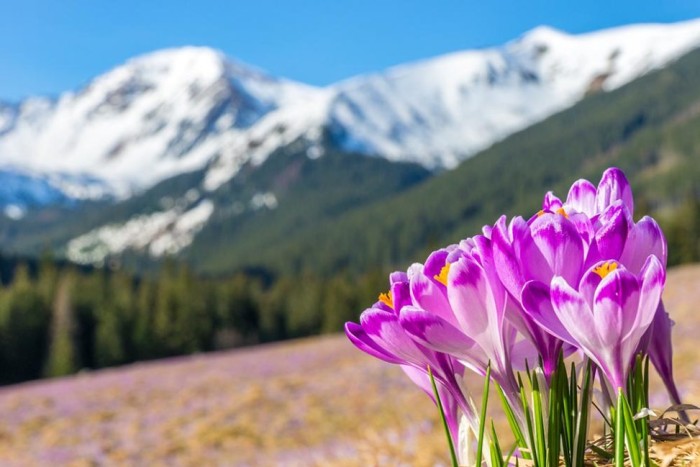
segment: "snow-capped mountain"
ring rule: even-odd
[[[61,95],[57,100],[29,99],[14,107],[0,107],[0,164],[5,167],[18,168],[38,174],[87,174],[104,180],[112,195],[124,197],[179,173],[200,169],[271,111],[314,99],[318,91],[305,85],[271,77],[253,68],[238,63],[211,49],[189,47],[162,51],[137,58],[95,79],[81,90]]]
[[[700,44],[700,20],[670,25],[636,25],[580,35],[569,35],[549,27],[539,27],[502,47],[460,52],[414,64],[397,67],[383,73],[353,79],[337,86],[338,92],[330,109],[330,125],[345,148],[384,156],[393,160],[411,160],[430,167],[453,167],[463,159],[516,131],[574,104],[590,92],[614,89],[686,53]]]
[[[128,196],[176,174],[209,167],[202,189],[213,190],[232,178],[244,163],[261,163],[274,150],[301,138],[309,144],[310,157],[323,153],[318,145],[326,129],[339,149],[418,163],[430,168],[450,167],[501,139],[577,102],[589,92],[614,89],[653,69],[658,68],[700,45],[700,19],[668,25],[634,25],[574,36],[546,27],[539,27],[503,46],[455,53],[351,79],[322,89],[273,77],[208,48],[192,47],[159,51],[132,60],[99,77],[79,91],[65,93],[57,99],[32,98],[15,105],[0,105],[0,168],[31,173],[34,177],[61,174],[103,180],[103,190],[75,190],[69,197]]]
[[[700,20],[664,25],[634,25],[574,36],[548,27],[539,27],[502,46],[459,52],[354,78],[321,89],[272,76],[203,46],[164,50],[138,57],[93,80],[85,88],[51,99],[38,97],[0,106],[0,205],[9,219],[21,218],[32,207],[50,204],[69,205],[77,200],[111,198],[122,201],[176,175],[202,171],[195,184],[176,194],[167,193],[158,209],[152,207],[117,221],[92,225],[66,242],[66,252],[73,260],[93,262],[131,249],[157,256],[178,252],[187,247],[218,211],[216,192],[247,165],[260,166],[277,150],[293,147],[312,159],[323,156],[328,149],[417,163],[431,169],[450,168],[496,142],[580,101],[590,93],[612,90],[666,65],[700,45]],[[264,190],[239,205],[254,208],[256,195],[265,209],[276,209],[280,194]]]

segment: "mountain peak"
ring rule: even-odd
[[[518,40],[526,42],[544,42],[557,41],[571,37],[571,35],[561,30],[548,25],[540,25],[524,33]]]
[[[260,164],[278,148],[301,139],[319,155],[328,141],[340,150],[381,156],[390,160],[416,162],[430,168],[449,168],[501,139],[577,102],[589,93],[611,90],[674,60],[700,45],[700,19],[671,25],[633,25],[574,36],[549,26],[539,26],[503,46],[457,52],[354,78],[322,89],[277,77],[226,56],[221,51],[207,47],[189,46],[154,51],[134,58],[100,76],[80,91],[65,93],[55,100],[27,100],[14,106],[0,106],[0,166],[15,166],[37,174],[58,173],[89,176],[103,180],[119,196],[127,197],[169,177],[188,171],[207,170],[203,190],[214,190],[234,176],[245,164]]]

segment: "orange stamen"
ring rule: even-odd
[[[439,274],[434,276],[435,280],[441,283],[446,286],[447,286],[448,276],[451,264],[452,263],[446,263],[441,270]]]
[[[386,292],[388,293],[381,293],[378,298],[380,302],[384,303],[386,305],[392,309],[394,308],[393,301],[393,299],[391,291]]]
[[[597,267],[592,271],[599,275],[601,279],[605,278],[608,274],[617,269],[618,265],[615,261],[608,261]]]
[[[556,212],[556,213],[561,215],[565,217],[566,218],[568,218],[568,215],[564,209],[565,208],[559,208]]]

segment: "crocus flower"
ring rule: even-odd
[[[523,290],[521,299],[527,312],[535,321],[552,334],[582,350],[600,369],[616,390],[625,387],[629,370],[640,342],[655,317],[665,281],[665,270],[658,258],[652,255],[647,258],[639,275],[633,274],[619,263],[612,261],[598,263],[585,272],[577,291],[561,276],[554,277],[549,285],[536,281],[528,282]]]
[[[428,348],[455,356],[465,365],[483,375],[490,361],[493,378],[510,394],[517,394],[517,385],[514,377],[512,353],[516,340],[516,329],[504,319],[509,305],[507,293],[497,276],[494,269],[491,242],[487,237],[480,235],[464,241],[457,247],[437,251],[430,256],[424,268],[416,267],[410,278],[414,306],[403,307],[400,316],[402,326],[416,341]]]
[[[518,313],[510,313],[509,318],[534,344],[542,358],[545,374],[547,378],[555,368],[562,348],[562,341],[542,328],[527,314],[522,312],[522,306],[520,299],[522,289],[527,282],[533,280],[549,283],[554,276],[560,276],[571,283],[578,283],[583,269],[586,245],[573,222],[566,215],[553,213],[544,213],[527,223],[522,217],[515,217],[507,227],[505,217],[501,217],[491,232],[493,245],[494,269],[513,300],[518,306]]]
[[[616,167],[612,167],[605,170],[597,187],[587,180],[580,179],[572,184],[565,203],[550,191],[545,195],[542,206],[543,211],[554,212],[562,212],[567,214],[576,213],[583,213],[591,219],[604,212],[610,206],[618,201],[622,202],[631,216],[633,215],[634,205],[631,187],[623,171]]]
[[[667,257],[667,245],[661,229],[653,218],[645,216],[637,222],[633,222],[633,211],[634,205],[631,187],[624,173],[619,168],[609,168],[604,173],[598,187],[583,179],[576,181],[571,187],[564,203],[551,192],[547,193],[543,202],[543,211],[566,213],[574,222],[583,238],[586,251],[586,268],[602,260],[618,260],[628,270],[634,274],[639,274],[645,261],[649,255],[655,255],[665,268]],[[672,400],[680,404],[679,393],[673,377],[671,342],[671,321],[661,303],[653,324],[640,345],[640,351],[648,352],[652,363],[661,377]]]
[[[370,355],[389,363],[400,365],[409,377],[425,391],[428,378],[428,368],[433,372],[445,410],[445,414],[453,440],[457,443],[460,415],[456,408],[457,406],[474,427],[478,426],[478,420],[472,406],[463,392],[459,380],[463,376],[464,368],[455,358],[429,349],[416,342],[405,332],[399,321],[399,313],[402,308],[411,305],[409,286],[406,273],[397,272],[390,276],[391,285],[389,293],[379,295],[380,299],[370,308],[361,313],[360,324],[349,322],[345,324],[345,332],[350,341],[359,349]]]

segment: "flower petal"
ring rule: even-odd
[[[623,339],[633,327],[637,317],[640,293],[639,281],[632,273],[620,267],[606,275],[601,281],[594,295],[593,316],[595,325],[601,340],[601,344],[608,349],[612,349],[618,347]]]
[[[393,354],[398,358],[419,366],[430,364],[428,356],[420,346],[409,337],[399,323],[399,318],[396,314],[374,309],[369,309],[361,314],[361,323],[362,327],[370,338],[388,353]]]
[[[665,283],[666,276],[664,267],[656,256],[650,255],[642,268],[641,274],[642,280],[638,311],[638,315],[633,327],[634,332],[633,337],[639,340],[641,336],[651,324],[655,316],[661,300],[661,296]]]
[[[484,335],[491,332],[491,327],[496,326],[500,327],[500,321],[503,311],[496,308],[492,290],[488,282],[485,272],[477,262],[468,258],[463,258],[451,265],[448,278],[447,296],[461,330],[471,338],[478,341]]]
[[[495,268],[503,285],[514,297],[519,298],[520,292],[525,282],[521,268],[521,265],[517,258],[512,244],[508,236],[508,232],[505,226],[505,219],[504,217],[498,221],[502,221],[502,225],[497,224],[496,228],[492,231],[492,245]]]
[[[526,313],[540,326],[552,335],[560,339],[573,345],[577,345],[576,341],[560,320],[553,307],[550,292],[549,286],[539,281],[530,281],[524,286],[521,297],[521,302]]]
[[[411,277],[410,286],[411,297],[415,305],[440,317],[455,327],[459,326],[446,295],[446,291],[443,287],[439,287],[435,282],[431,280],[421,271],[416,271],[414,275]]]
[[[555,275],[551,282],[550,288],[551,300],[554,311],[562,325],[576,342],[576,346],[592,353],[599,347],[599,340],[592,313],[586,302],[581,295],[568,284],[564,278]]]
[[[552,191],[548,191],[545,195],[542,206],[542,210],[553,212],[562,207],[562,202]]]
[[[619,260],[626,242],[629,230],[629,226],[628,222],[629,214],[626,207],[621,203],[616,203],[606,209],[606,210],[599,218],[600,225],[596,231],[595,238],[599,255],[601,260]]]
[[[570,283],[576,284],[578,282],[583,264],[583,243],[575,226],[562,215],[554,214],[546,214],[535,220],[530,226],[531,235],[524,235],[520,248],[520,260],[525,270],[525,278],[548,283],[554,275],[561,276]]]
[[[352,322],[347,322],[345,325],[345,333],[349,340],[360,350],[374,357],[389,363],[396,364],[401,364],[403,361],[376,344],[367,334],[359,324]]]
[[[434,277],[439,276],[443,267],[445,266],[447,258],[450,252],[447,248],[437,250],[431,253],[426,260],[423,271],[426,276],[431,280],[435,280]]]
[[[581,295],[586,301],[590,309],[592,310],[594,305],[594,299],[595,293],[602,279],[601,275],[596,271],[608,261],[598,261],[598,262],[590,266],[583,275],[579,284],[578,290]]]
[[[441,318],[435,315],[415,307],[406,307],[401,311],[400,322],[405,332],[422,345],[435,351],[445,353],[460,359],[483,362],[483,352],[473,350],[475,342],[459,330]]]
[[[395,271],[390,274],[390,284],[394,284],[398,282],[407,282],[408,278],[407,273],[406,273],[402,271]]]
[[[411,299],[411,295],[408,280],[400,282],[392,282],[391,289],[394,313],[399,313],[402,308],[412,304]]]
[[[667,245],[662,230],[653,218],[646,216],[634,225],[630,231],[622,254],[620,260],[628,270],[635,274],[639,274],[643,266],[649,255],[655,255],[665,267],[667,260]]]
[[[673,375],[673,351],[671,339],[673,322],[664,307],[663,302],[660,302],[659,307],[655,315],[654,320],[650,328],[652,332],[648,350],[650,359],[657,371],[668,391],[673,404],[681,404],[681,399]]]
[[[626,206],[631,215],[634,211],[634,207],[632,191],[625,174],[618,168],[613,167],[608,169],[604,172],[601,180],[598,186],[596,196],[596,209],[598,213],[604,212],[607,207],[611,205],[616,201],[621,200]]]
[[[590,181],[583,179],[578,179],[571,187],[568,194],[566,204],[578,212],[583,213],[590,217],[596,214],[595,210],[596,204],[596,187]]]

